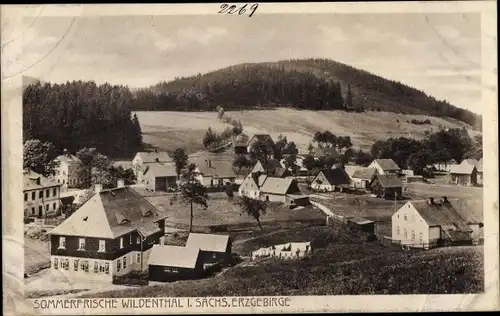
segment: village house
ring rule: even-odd
[[[142,179],[141,179],[147,164],[156,163],[163,163],[172,162],[172,159],[167,152],[159,152],[156,150],[153,152],[138,152],[135,156],[132,161],[132,167],[138,183],[142,183]]]
[[[476,166],[477,174],[477,184],[483,185],[483,158],[482,158],[477,162]]]
[[[472,186],[477,184],[477,170],[475,165],[467,163],[462,162],[461,164],[457,165],[452,165],[449,176],[449,182],[454,184]]]
[[[58,156],[55,160],[57,161],[58,165],[55,169],[55,173],[52,179],[61,185],[61,192],[66,192],[70,188],[75,188],[80,186],[81,182],[79,176],[79,171],[82,165],[81,160],[77,157],[70,154],[65,150],[63,155]]]
[[[220,262],[227,262],[230,258],[231,254],[232,242],[229,235],[203,234],[194,233],[190,233],[187,240],[186,245],[187,248],[193,248],[200,249],[200,253],[201,261],[205,264],[212,264]]]
[[[24,205],[24,217],[36,217],[40,218],[45,217],[52,217],[60,215],[60,192],[61,184],[47,178],[31,170],[25,170],[23,173],[23,183]]]
[[[194,162],[197,167],[195,171],[199,174],[198,179],[203,186],[210,187],[214,187],[226,185],[235,182],[236,175],[233,169],[232,163],[229,161],[221,161],[203,160],[205,161]]]
[[[370,183],[376,174],[377,172],[375,168],[371,168],[359,166],[353,166],[347,165],[343,168],[351,179],[351,186],[356,189],[367,189]]]
[[[297,259],[302,258],[312,253],[312,248],[310,242],[292,242],[284,244],[275,245],[268,247],[261,248],[257,250],[252,252],[251,256],[252,260],[263,258],[291,259],[295,258]]]
[[[283,178],[271,177],[261,173],[257,172],[255,173],[251,173],[242,183],[239,188],[239,192],[240,196],[245,196],[256,199],[263,199],[272,202],[280,202],[289,205],[297,205],[304,206],[309,204],[309,199],[307,196],[303,195],[299,188],[296,180],[292,178]]]
[[[243,139],[242,135],[240,135],[235,139],[234,144],[234,151],[235,155],[244,155],[248,154],[248,149],[247,147],[248,143],[247,141]]]
[[[444,196],[440,200],[432,198],[422,201],[409,201],[393,214],[392,219],[392,241],[408,247],[429,249],[440,245],[459,244],[471,244],[474,240],[479,241],[482,237],[482,219],[470,214],[482,213],[482,205],[475,202],[462,201],[457,199],[449,200]]]
[[[400,171],[401,170],[399,166],[391,159],[376,159],[367,167],[371,168],[375,168],[376,169],[378,174],[382,175],[391,174],[395,174],[397,175]]]
[[[66,277],[70,279],[90,279],[111,282],[114,276],[122,276],[134,271],[141,271],[146,269],[149,255],[154,244],[159,244],[164,236],[166,215],[156,208],[130,187],[121,187],[113,189],[100,191],[96,193],[76,211],[57,227],[48,232],[50,239],[51,269],[59,271]]]
[[[168,282],[180,280],[197,279],[203,275],[203,263],[202,258],[200,255],[200,249],[196,248],[183,247],[179,246],[161,245],[153,245],[148,261],[148,279],[151,281]]]
[[[292,168],[288,168],[288,172],[286,172],[285,176],[291,176],[291,175],[299,177],[307,176],[309,171],[308,170],[303,164],[303,158],[298,156],[296,157],[295,166]],[[286,169],[286,159],[284,158],[280,160],[280,164],[282,168]]]
[[[154,192],[159,191],[163,191],[165,192],[169,189],[173,189],[177,187],[177,178],[178,176],[175,169],[175,164],[166,162],[168,163],[154,163],[146,164],[143,173],[142,180],[142,184],[144,184],[146,189]]]
[[[335,147],[315,147],[308,153],[311,155],[315,158],[318,159],[322,157],[328,157],[339,158],[340,154]]]
[[[292,173],[282,165],[280,161],[276,159],[269,159],[264,162],[257,161],[257,162],[251,171],[251,173],[257,173],[266,174],[267,176],[274,177],[284,178],[292,176]]]
[[[378,197],[387,198],[394,198],[398,199],[402,197],[402,181],[395,175],[387,174],[383,175],[377,174],[372,180],[369,184],[369,190]]]
[[[264,143],[271,147],[273,147],[275,144],[272,138],[269,134],[254,134],[249,140],[247,144],[247,152],[250,153],[252,147],[255,143],[259,141]]]
[[[341,191],[350,188],[350,181],[349,177],[343,168],[336,168],[334,169],[325,169],[321,170],[311,183],[310,187],[315,190],[327,192],[331,192],[337,190]]]

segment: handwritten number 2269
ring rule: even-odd
[[[220,14],[234,14],[243,15],[247,12],[246,8],[249,4],[246,4],[239,8],[235,5],[233,5],[229,6],[229,5],[224,3],[220,6],[221,10],[217,12]],[[250,18],[254,14],[258,7],[258,6],[257,2],[250,7],[250,12],[249,16]]]

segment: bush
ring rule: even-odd
[[[134,271],[122,276],[118,276],[114,275],[112,283],[116,285],[120,285],[141,286],[148,285],[148,272],[140,271]]]

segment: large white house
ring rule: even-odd
[[[23,184],[24,206],[24,217],[40,217],[55,216],[60,214],[60,190],[61,184],[58,183],[30,170],[25,170],[23,173]]]
[[[431,198],[423,201],[410,201],[405,204],[397,211],[392,216],[392,237],[393,241],[409,247],[427,249],[438,246],[442,244],[469,243],[480,240],[482,233],[482,205],[476,201],[472,200],[460,200],[456,199],[450,200],[443,196],[440,200]]]
[[[81,183],[79,176],[79,171],[82,163],[78,157],[72,155],[65,151],[65,153],[57,157],[56,160],[59,164],[55,169],[55,173],[53,178],[57,183],[61,184],[61,192],[66,192],[68,188],[74,188],[78,187]]]

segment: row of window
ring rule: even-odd
[[[74,271],[79,271],[90,272],[90,265],[89,260],[77,259],[73,259],[73,267]],[[93,270],[94,273],[102,273],[109,274],[109,263],[101,261],[94,261]],[[61,268],[59,269],[69,270],[70,265],[69,264],[69,259],[64,259],[54,258],[53,264],[53,268],[56,269]]]
[[[412,230],[411,233],[411,240],[414,241],[415,241],[416,237],[416,234],[414,230]],[[423,242],[423,234],[421,231],[419,234],[419,241],[422,242]],[[404,238],[407,239],[408,237],[408,233],[405,227],[404,230]],[[399,237],[400,233],[400,228],[398,225],[396,228],[396,233]]]
[[[85,238],[79,238],[78,246],[79,244],[78,250],[82,250],[82,251],[86,249],[86,243]],[[99,240],[99,245],[98,252],[105,252],[106,250],[106,240]],[[64,237],[59,237],[59,244],[58,248],[63,249],[67,248],[66,247],[66,238]],[[124,237],[120,237],[120,249],[124,249]],[[141,240],[141,236],[136,236],[135,240],[135,244],[140,244]],[[129,235],[130,239],[130,244],[134,243],[133,242],[133,238],[132,234]]]
[[[45,204],[45,208],[44,205],[39,205],[38,208],[38,215],[43,215],[44,211],[43,213],[44,210],[49,211],[51,210],[51,204],[49,203],[50,204]],[[31,215],[35,216],[36,215],[36,209],[35,207],[31,207]],[[56,211],[58,207],[57,204],[58,203],[52,203],[52,210]],[[25,209],[25,214],[27,214],[29,209]]]
[[[48,198],[50,197],[50,189],[46,189],[44,190],[40,190],[38,192],[38,197],[39,199],[43,198],[44,194],[44,191],[45,191],[45,197]],[[31,194],[31,200],[36,200],[36,191],[32,191]],[[27,191],[24,194],[24,201],[28,201],[30,196]],[[52,188],[52,195],[53,197],[57,196],[57,188]]]

